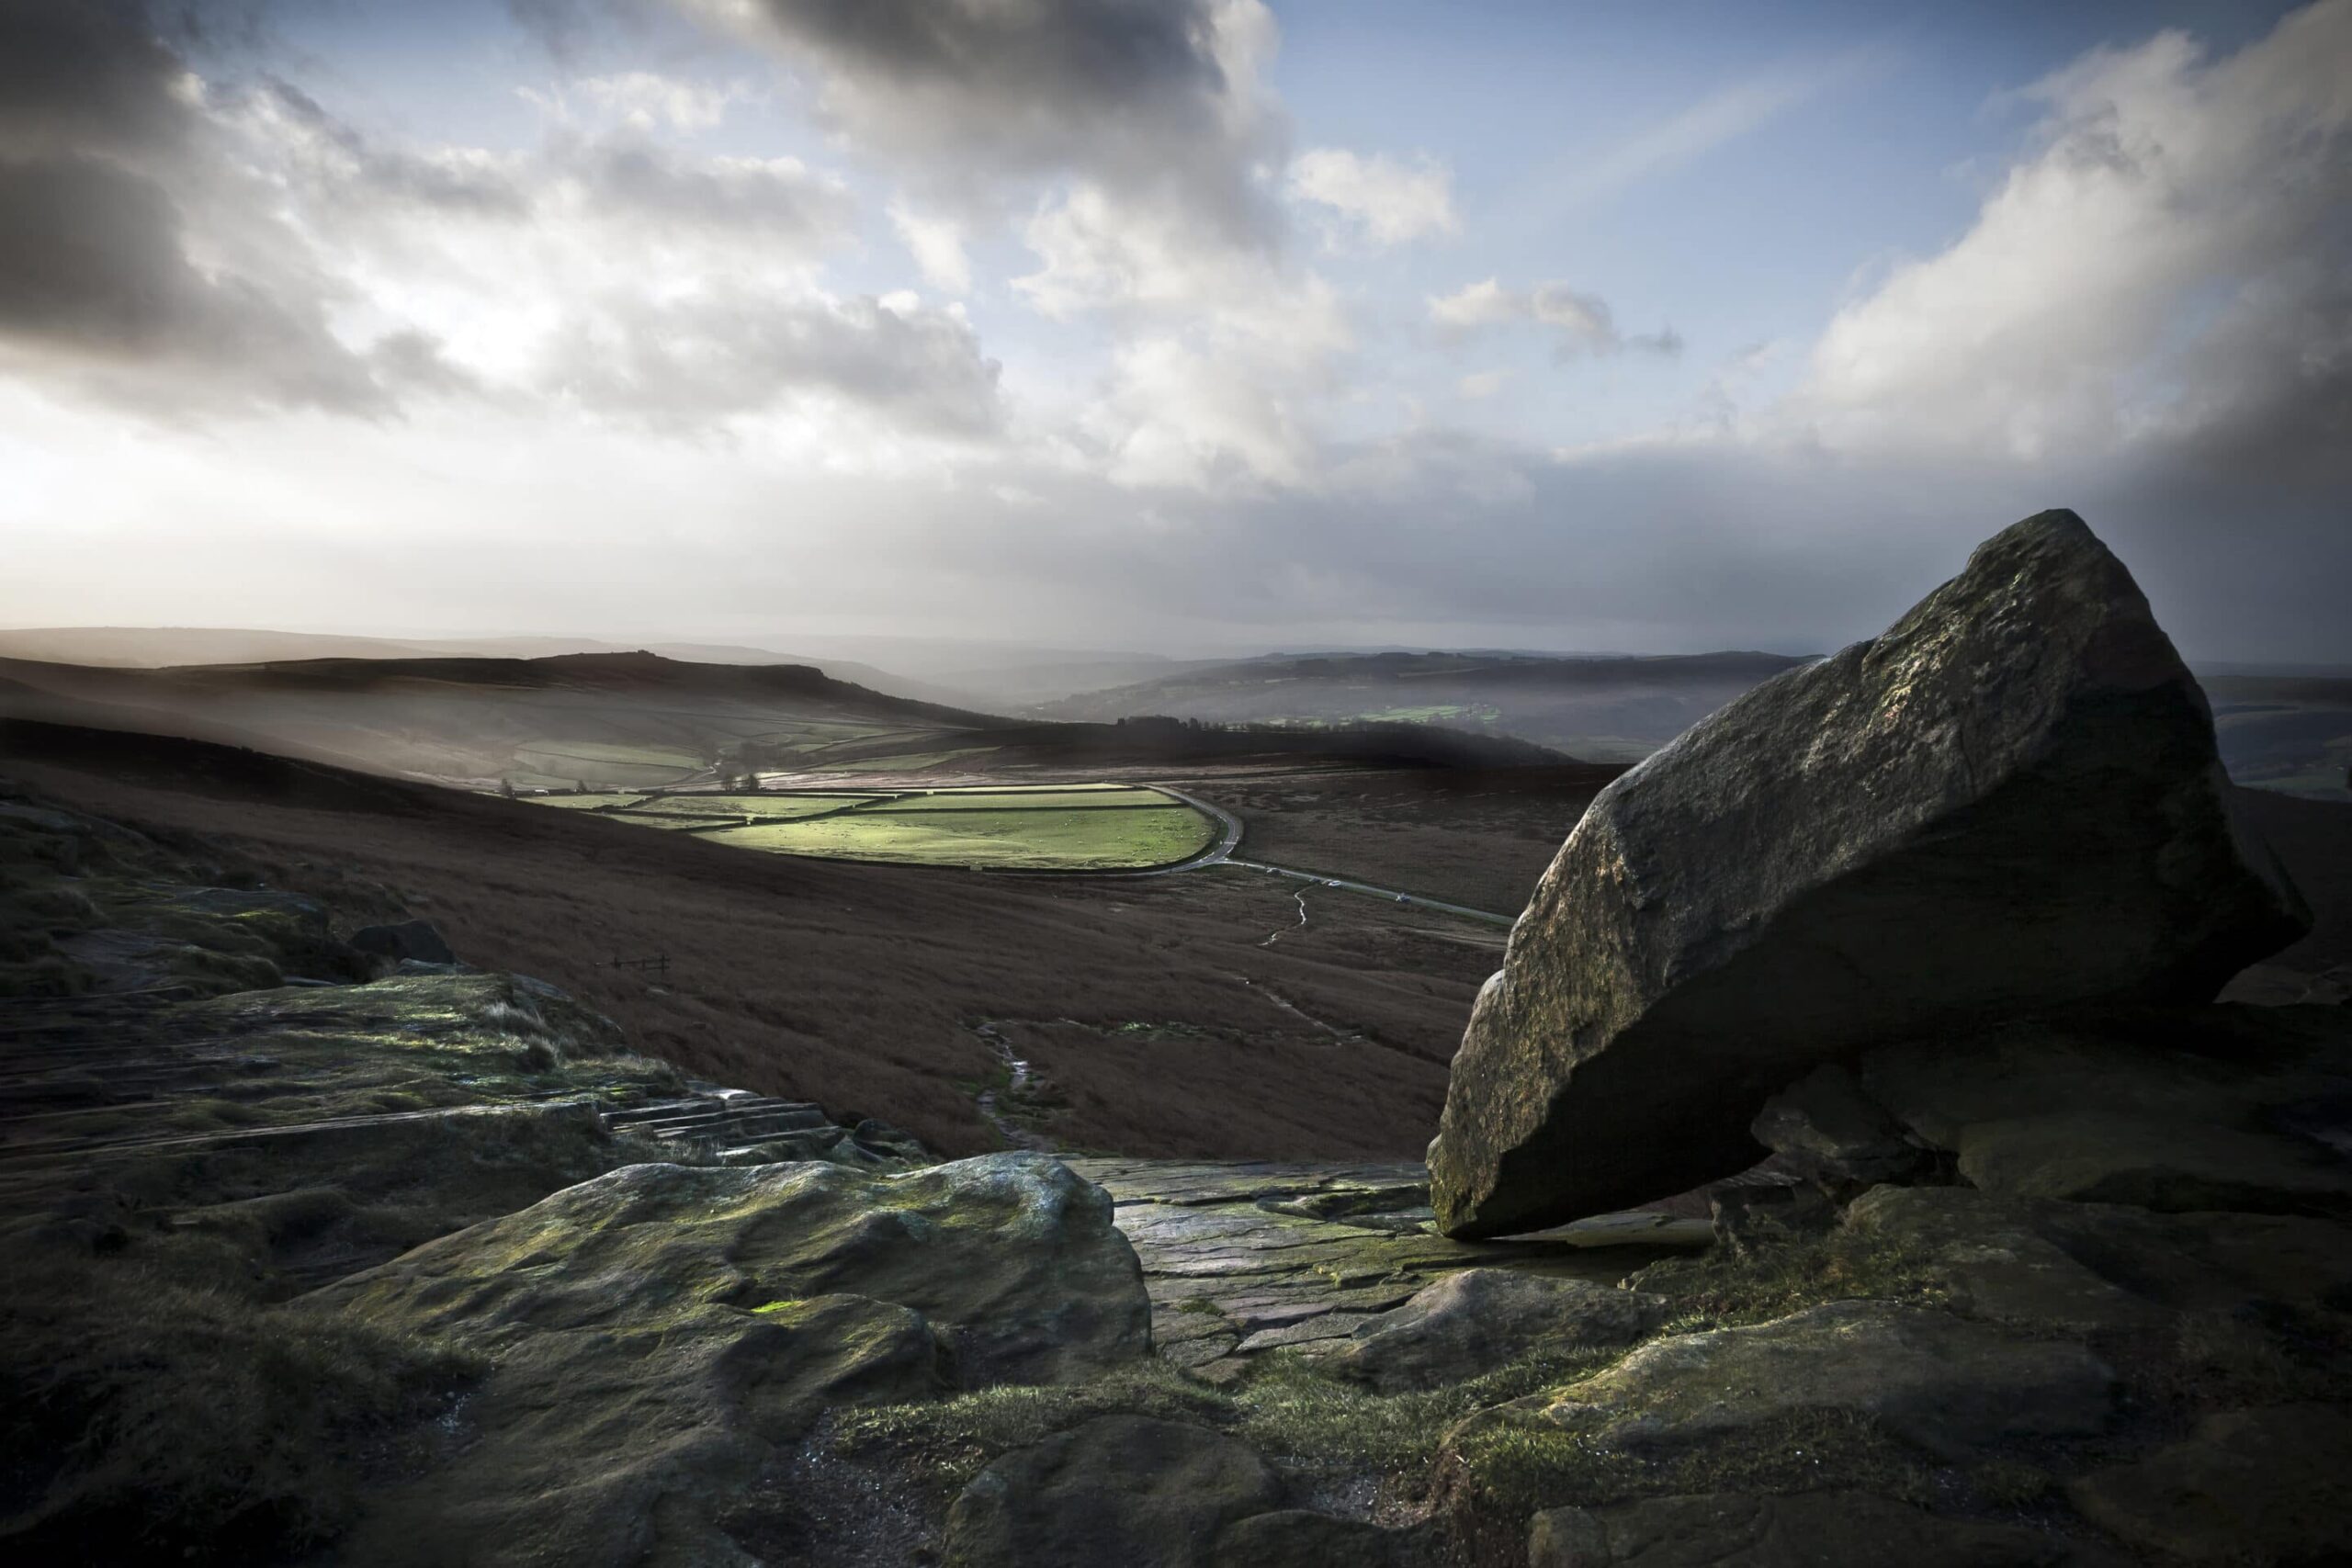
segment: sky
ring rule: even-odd
[[[241,626],[394,635],[539,634],[789,644],[793,636],[923,636],[1185,653],[1350,646],[1817,651],[1877,631],[2009,521],[2071,505],[2124,558],[2191,659],[2352,662],[2352,0],[2289,6],[2198,3],[1425,4],[1357,0],[0,0],[0,625]]]

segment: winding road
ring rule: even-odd
[[[1205,814],[1220,825],[1219,840],[1193,858],[1171,866],[1125,874],[1157,877],[1220,864],[1375,897],[1388,901],[1508,927],[1515,924],[1515,917],[1443,901],[1359,881],[1233,857],[1245,831],[1241,820],[1224,808],[1162,783],[1151,786]]]

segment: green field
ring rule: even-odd
[[[1198,852],[1215,840],[1214,824],[1187,807],[1114,811],[1095,809],[971,811],[912,814],[864,811],[802,823],[783,823],[712,831],[709,839],[769,852],[837,858],[991,869],[1120,869],[1168,863]]]
[[[1140,787],[1098,785],[1050,790],[1005,791],[982,789],[926,791],[899,796],[872,808],[889,813],[965,811],[1069,810],[1142,807],[1167,808],[1170,797],[1158,791]]]
[[[760,793],[756,794],[683,794],[649,799],[627,809],[625,815],[633,818],[646,817],[704,819],[751,817],[765,820],[788,820],[869,804],[888,797],[864,794],[814,795]]]
[[[654,798],[613,795],[535,796],[542,805],[626,807],[609,813],[616,819],[655,829],[694,830],[713,840],[771,852],[979,869],[1042,870],[1131,869],[1170,863],[1199,853],[1216,840],[1216,826],[1208,817],[1154,789],[1114,784],[1080,784],[1014,791],[987,788],[884,795],[685,794]]]
[[[562,793],[529,797],[534,803],[579,809],[602,809],[621,807],[645,798],[640,792],[624,793],[596,793],[584,795]]]
[[[706,765],[704,757],[672,746],[616,744],[549,739],[531,741],[515,748],[513,761],[522,771],[517,782],[576,781],[616,788],[653,788],[683,779]]]

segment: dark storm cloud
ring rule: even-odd
[[[77,151],[141,158],[167,152],[189,131],[193,116],[172,89],[185,67],[156,35],[143,6],[112,0],[0,0],[0,152],[18,158]]]
[[[377,409],[381,398],[360,365],[329,338],[318,318],[242,279],[210,277],[190,265],[183,252],[179,212],[158,182],[104,158],[72,155],[0,163],[0,339],[33,353],[50,351],[81,360],[102,386],[135,365],[170,364],[199,376],[228,370],[246,393],[281,403],[311,403],[353,412]]]
[[[1255,51],[1272,45],[1272,23],[1261,7],[1201,0],[1040,0],[1015,6],[989,0],[752,0],[761,33],[789,58],[813,61],[824,73],[820,112],[860,147],[888,159],[937,197],[953,197],[971,173],[1012,176],[1073,174],[1118,189],[1131,199],[1156,193],[1236,237],[1264,239],[1279,227],[1277,212],[1254,185],[1256,168],[1280,161],[1285,127],[1249,74]]]
[[[142,403],[264,401],[373,412],[384,402],[362,365],[326,332],[320,297],[288,275],[249,276],[227,266],[201,269],[189,259],[187,198],[214,195],[222,172],[210,164],[209,128],[193,107],[183,62],[158,36],[144,9],[130,5],[0,0],[0,360],[38,367],[100,394]]]

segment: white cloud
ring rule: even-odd
[[[2166,31],[2132,49],[2096,51],[2031,89],[2047,112],[2033,151],[2010,170],[1965,235],[1940,254],[1904,265],[1836,316],[1814,349],[1807,379],[1786,412],[1834,445],[1976,450],[2029,461],[2112,449],[2137,439],[2177,440],[2225,419],[2253,427],[2341,404],[2352,370],[2352,233],[2343,223],[2352,192],[2352,2],[2323,0],[2228,59],[2209,62],[2187,36]]]
[[[664,123],[677,130],[692,132],[713,130],[721,123],[729,106],[751,96],[741,83],[710,85],[640,71],[582,78],[574,84],[578,90],[638,130],[650,130]]]
[[[888,209],[894,227],[927,282],[951,296],[969,294],[973,284],[970,265],[965,247],[962,227],[952,219],[921,213],[898,201]]]
[[[1446,296],[1431,296],[1426,303],[1430,318],[1445,335],[1459,337],[1485,329],[1517,324],[1530,324],[1550,330],[1555,357],[1564,360],[1582,355],[1611,354],[1630,349],[1669,355],[1679,352],[1682,341],[1669,327],[1653,334],[1626,336],[1617,330],[1610,305],[1597,296],[1577,291],[1562,281],[1541,282],[1524,289],[1507,288],[1491,276]]]
[[[1364,158],[1345,149],[1315,149],[1300,154],[1291,165],[1288,185],[1293,198],[1330,209],[1366,243],[1384,248],[1428,237],[1459,232],[1459,224],[1452,202],[1450,169],[1426,155],[1409,164],[1378,154]]]
[[[1502,390],[1510,378],[1510,372],[1501,368],[1464,375],[1457,382],[1458,396],[1467,400],[1482,400],[1493,398]]]

